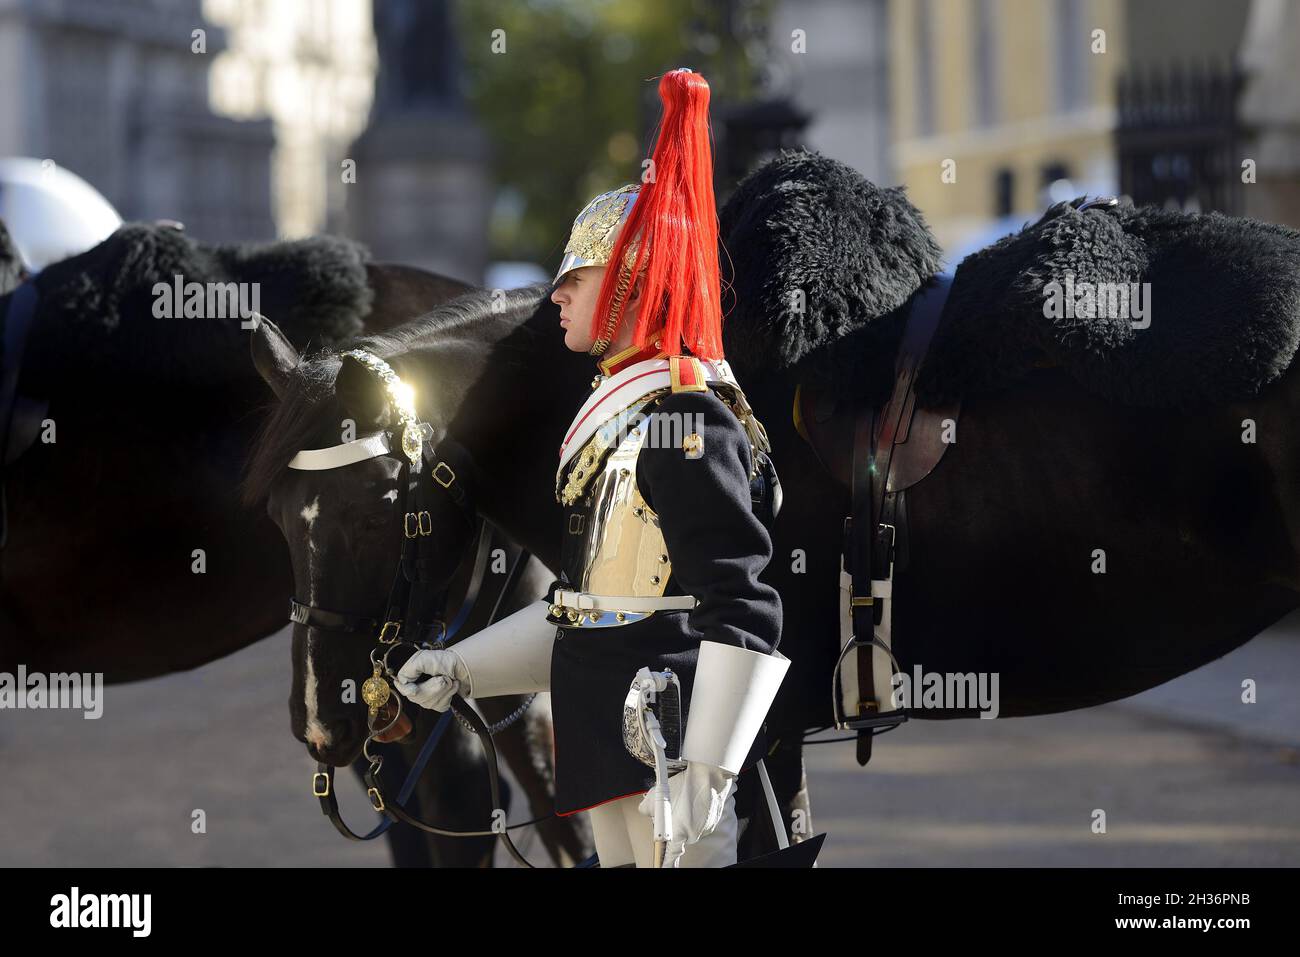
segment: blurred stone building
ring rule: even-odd
[[[365,124],[373,97],[377,61],[370,0],[203,0],[204,14],[226,32],[228,45],[211,63],[211,99],[214,109],[229,117],[270,120],[275,138],[271,176],[274,216],[279,236],[296,237],[343,229],[347,189],[343,164],[348,157],[350,144]]]
[[[773,6],[770,27],[773,85],[789,96],[792,103],[811,118],[800,139],[806,146],[852,166],[873,182],[891,183],[895,175],[891,135],[889,0],[780,0]]]
[[[1144,4],[1130,1],[1124,9],[1130,56],[1119,86],[1119,117],[1115,140],[1120,169],[1120,191],[1140,205],[1156,205],[1193,212],[1214,210],[1240,216],[1244,211],[1244,188],[1240,168],[1247,151],[1246,136],[1240,116],[1240,98],[1244,83],[1239,54],[1250,6],[1249,0],[1148,0]]]
[[[209,67],[227,43],[222,31],[203,18],[199,0],[0,0],[0,154],[49,159],[88,180],[128,219],[181,219],[194,234],[214,242],[274,235],[271,203],[270,156],[274,141],[269,121],[238,122],[217,113],[209,105]]]
[[[341,165],[355,136],[364,127],[373,92],[376,62],[370,0],[0,0],[0,154],[52,159],[92,183],[128,220],[177,219],[202,240],[231,241],[302,236],[342,227],[346,186]]]
[[[1122,116],[1117,138],[1122,168],[1121,185],[1138,200],[1195,209],[1208,209],[1300,226],[1300,3],[1295,0],[1127,0],[1128,81],[1122,89],[1131,94],[1135,82],[1142,86],[1143,112],[1130,126],[1128,115]],[[1130,150],[1130,142],[1144,132],[1154,144],[1146,150]]]
[[[1248,153],[1257,163],[1257,181],[1244,189],[1246,214],[1300,228],[1300,4],[1294,0],[1255,0],[1251,3],[1240,57],[1246,80],[1240,112],[1247,133]]]

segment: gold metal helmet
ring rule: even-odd
[[[628,184],[595,197],[576,217],[560,266],[554,280],[557,284],[567,273],[577,268],[607,264],[611,257],[620,226],[627,220],[639,194],[640,184]],[[628,250],[635,250],[634,244]]]

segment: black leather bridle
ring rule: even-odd
[[[399,488],[404,486],[403,533],[400,558],[382,618],[329,610],[294,599],[290,599],[290,621],[320,630],[372,635],[382,644],[393,645],[404,635],[417,648],[437,631],[436,642],[446,639],[446,621],[440,616],[448,595],[446,586],[435,591],[431,584],[433,519],[436,489],[442,489],[456,507],[456,512],[472,529],[480,524],[469,495],[450,459],[467,464],[468,454],[456,443],[445,436],[435,451],[428,439],[423,442],[420,468],[415,467],[400,453],[400,441],[390,429],[387,434],[390,453],[400,461]],[[482,565],[478,565],[468,590],[464,608],[471,608],[482,581]],[[423,466],[432,460],[433,465],[427,469]]]
[[[500,774],[492,728],[457,694],[431,732],[395,799],[385,798],[379,775],[384,759],[370,752],[371,742],[394,726],[401,717],[401,697],[390,685],[397,675],[387,660],[393,650],[406,644],[415,650],[447,647],[457,641],[457,633],[478,600],[493,536],[491,526],[479,518],[462,476],[472,473],[470,455],[457,443],[445,435],[434,447],[431,428],[422,423],[421,461],[415,466],[402,454],[400,436],[394,428],[386,432],[388,450],[400,460],[399,487],[405,487],[400,558],[383,617],[337,612],[291,598],[289,620],[316,630],[371,637],[378,643],[370,655],[374,671],[361,690],[368,706],[368,735],[362,751],[369,764],[363,776],[371,806],[386,819],[365,835],[354,832],[342,819],[334,790],[334,767],[320,761],[313,779],[313,795],[319,800],[322,812],[345,838],[361,841],[377,838],[396,820],[438,836],[463,838],[497,836],[520,866],[533,867],[512,842],[509,831],[535,825],[555,816],[554,812],[528,821],[474,832],[434,826],[403,807],[454,714],[476,734],[485,752],[493,809],[502,808]],[[450,626],[443,617],[449,586],[435,588],[431,577],[436,557],[433,540],[435,506],[443,495],[450,500],[459,516],[478,532],[474,569],[460,609]],[[498,619],[503,601],[516,584],[531,554],[519,549],[487,623]],[[391,720],[381,728],[374,725],[379,708],[392,698],[398,703]],[[524,713],[522,707],[496,729]],[[594,866],[595,855],[579,866]]]

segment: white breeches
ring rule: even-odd
[[[653,820],[637,810],[644,795],[636,794],[602,804],[588,811],[595,847],[602,869],[633,864],[639,868],[653,867]],[[724,867],[737,862],[737,846],[738,824],[734,806],[735,798],[733,789],[717,828],[694,844],[687,845],[679,862],[678,867]]]

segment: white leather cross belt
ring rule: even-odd
[[[692,596],[607,596],[561,589],[555,589],[548,618],[562,627],[607,627],[624,625],[645,619],[656,611],[693,609],[699,602]]]

